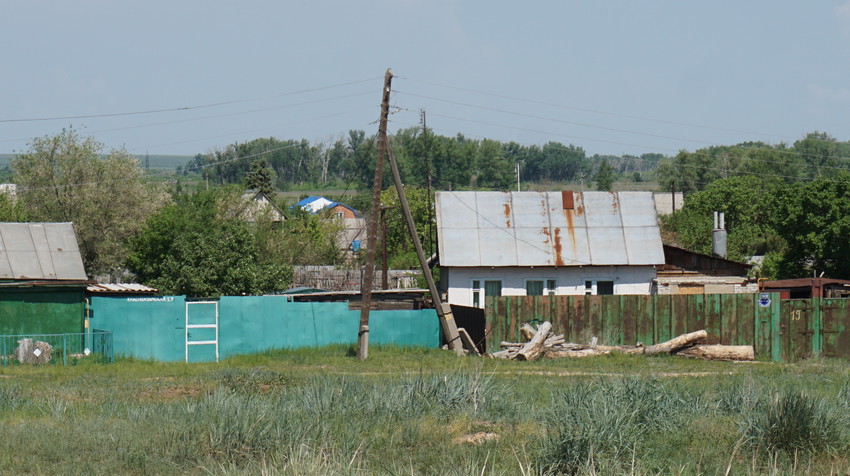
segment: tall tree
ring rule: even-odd
[[[283,232],[270,218],[261,214],[256,217],[256,222],[248,223],[233,212],[233,204],[241,200],[239,187],[216,187],[209,190],[176,197],[176,202],[163,208],[146,222],[142,231],[131,242],[131,253],[127,261],[129,267],[143,283],[156,287],[165,292],[207,297],[225,295],[258,294],[282,290],[290,283],[291,266],[278,251],[289,248],[282,244]]]
[[[270,198],[274,197],[275,191],[274,183],[276,179],[276,175],[274,171],[268,164],[267,159],[260,159],[252,162],[250,171],[246,174],[244,182],[246,188],[256,190],[263,193]]]
[[[33,139],[28,152],[17,157],[11,163],[19,188],[19,196],[24,207],[32,220],[57,222],[73,222],[86,269],[89,274],[112,272],[121,266],[127,255],[126,242],[137,233],[149,217],[168,201],[168,197],[162,188],[146,183],[137,159],[122,150],[114,150],[102,155],[103,145],[91,137],[83,138],[73,129],[67,129],[56,135]]]
[[[847,212],[850,208],[850,173],[842,171],[830,179],[820,179],[804,184],[798,183],[788,187],[786,193],[774,197],[773,205],[777,211],[772,218],[772,224],[777,233],[785,239],[787,246],[778,265],[778,277],[788,278],[810,276],[812,272],[819,274],[823,272],[828,277],[850,279],[850,249],[847,245],[847,238],[850,234],[850,216]]]
[[[605,191],[611,190],[615,179],[613,168],[608,164],[607,160],[602,160],[595,174],[593,179],[596,185],[596,190]]]

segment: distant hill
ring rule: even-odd
[[[155,169],[175,169],[179,166],[183,166],[191,160],[192,160],[194,156],[188,155],[149,155],[150,168]],[[0,153],[0,167],[8,166],[16,154],[4,154]],[[143,155],[134,155],[139,161],[141,166],[145,168],[145,156]]]

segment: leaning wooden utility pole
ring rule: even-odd
[[[373,187],[372,203],[367,225],[367,238],[366,261],[361,288],[361,312],[358,339],[357,358],[364,361],[368,356],[369,318],[371,303],[371,299],[375,268],[375,259],[377,244],[378,221],[381,213],[380,197],[383,178],[383,162],[387,141],[387,126],[392,75],[392,70],[387,68],[383,89],[378,135],[378,146]]]
[[[388,157],[391,167],[394,182],[407,226],[415,247],[422,271],[428,285],[436,311],[439,317],[444,337],[450,348],[458,355],[463,355],[463,347],[453,315],[449,307],[442,302],[421,244],[406,197],[398,168],[392,150],[388,144]]]

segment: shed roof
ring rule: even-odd
[[[655,206],[651,192],[443,192],[436,193],[436,212],[441,266],[466,267],[489,266],[572,266],[595,265],[659,265],[665,262]]]
[[[86,280],[87,278],[72,223],[0,223],[0,279],[75,280]]]

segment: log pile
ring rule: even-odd
[[[639,343],[634,346],[610,346],[597,344],[597,337],[593,338],[589,344],[568,343],[562,334],[552,334],[552,324],[546,320],[536,330],[529,324],[523,325],[519,332],[528,340],[524,343],[501,342],[501,351],[493,353],[491,357],[526,361],[541,358],[574,358],[609,354],[613,352],[647,355],[647,356],[667,354],[712,360],[754,360],[754,351],[753,346],[697,345],[708,336],[704,329],[678,336],[671,340],[650,346],[644,346]]]

